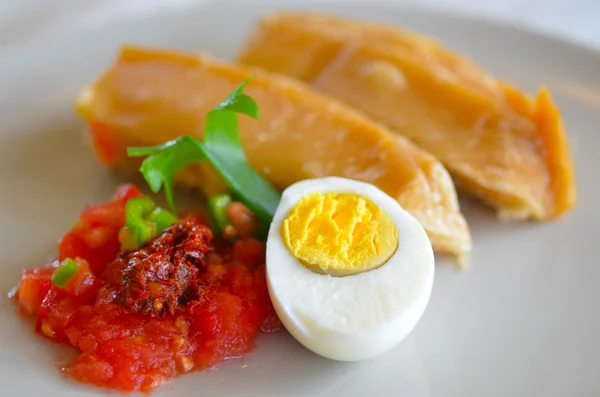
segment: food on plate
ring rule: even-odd
[[[201,139],[185,136],[159,146],[128,148],[128,156],[147,156],[139,170],[156,193],[164,186],[167,200],[175,211],[172,188],[175,176],[180,169],[195,162],[206,161],[212,164],[234,193],[250,208],[257,208],[257,221],[269,224],[267,239],[267,277],[269,294],[279,317],[293,336],[310,350],[327,358],[349,361],[363,360],[380,355],[400,343],[419,321],[428,303],[433,282],[434,260],[432,245],[423,227],[394,199],[371,184],[338,177],[314,178],[295,183],[279,195],[268,182],[252,170],[244,155],[236,124],[232,122],[236,112],[257,118],[258,110],[256,102],[243,92],[249,82],[248,78],[226,99],[207,115],[204,132]],[[207,199],[215,226],[228,235],[223,218],[233,220],[239,218],[228,195],[220,194]]]
[[[316,93],[294,80],[261,71],[220,62],[204,56],[134,47],[124,47],[116,63],[83,91],[77,103],[77,110],[89,123],[92,136],[100,158],[106,165],[135,171],[140,163],[127,156],[126,147],[156,145],[184,136],[176,144],[185,153],[191,147],[193,153],[198,153],[193,140],[201,137],[205,117],[224,95],[251,74],[256,74],[245,90],[257,102],[261,110],[258,120],[243,116],[239,120],[244,153],[250,165],[280,191],[301,180],[329,176],[339,176],[373,184],[395,199],[423,225],[437,251],[450,253],[465,259],[471,248],[471,239],[467,225],[460,211],[452,181],[445,169],[434,157],[403,138],[392,133],[351,108],[329,97]],[[177,169],[176,184],[201,188],[207,197],[220,193],[228,186],[223,177],[207,162],[196,162]],[[265,217],[268,209],[249,206],[257,215]],[[272,210],[278,201],[272,198],[267,206]],[[239,153],[232,158],[240,159]]]
[[[125,391],[150,391],[179,375],[216,366],[223,360],[241,357],[252,350],[257,332],[277,331],[281,325],[278,315],[297,340],[316,353],[337,360],[360,360],[374,357],[394,347],[412,330],[426,308],[432,288],[434,259],[431,242],[420,223],[400,206],[399,202],[371,184],[343,178],[308,179],[287,188],[282,196],[270,182],[252,168],[244,153],[237,123],[238,113],[257,118],[260,110],[253,98],[243,92],[251,79],[246,79],[208,113],[200,137],[184,136],[158,145],[126,148],[127,157],[144,157],[139,170],[153,192],[164,190],[170,210],[161,207],[131,184],[121,185],[107,203],[87,206],[72,227],[59,242],[57,259],[46,266],[25,270],[15,291],[10,293],[24,316],[35,318],[35,331],[51,340],[74,347],[79,354],[60,371],[82,382]],[[172,188],[179,170],[199,162],[210,164],[226,185],[228,190],[206,198],[209,212],[193,211],[179,215]],[[269,249],[266,259],[264,239]]]
[[[444,48],[431,39],[392,27],[331,16],[305,13],[284,12],[270,15],[261,21],[240,56],[240,62],[274,72],[282,73],[306,82],[318,90],[332,95],[361,110],[439,158],[452,174],[458,188],[479,198],[496,208],[500,217],[544,220],[558,218],[576,203],[576,190],[572,160],[560,113],[546,88],[541,88],[535,98],[485,72],[462,56]]]
[[[131,156],[145,156],[141,170],[152,191],[164,189],[172,211],[162,208],[132,185],[121,185],[108,203],[86,207],[70,231],[60,240],[58,259],[47,266],[25,270],[14,295],[22,314],[36,319],[36,330],[46,338],[73,346],[79,353],[73,361],[62,368],[63,373],[80,381],[126,391],[148,391],[181,374],[212,367],[227,359],[240,357],[251,351],[258,331],[276,331],[281,326],[269,299],[265,274],[264,243],[255,237],[260,236],[259,223],[270,223],[280,198],[279,192],[249,166],[243,157],[236,122],[238,113],[257,116],[257,104],[243,92],[245,84],[241,84],[207,116],[202,142],[186,137],[154,147],[128,147]],[[229,186],[230,191],[208,199],[210,213],[195,212],[178,217],[172,189],[174,172],[180,167],[199,160],[212,164]]]
[[[36,331],[50,340],[72,346],[79,352],[75,359],[61,368],[61,372],[79,381],[126,391],[149,391],[178,375],[194,370],[210,368],[226,359],[240,357],[252,350],[256,332],[277,330],[279,322],[269,300],[265,276],[263,243],[251,237],[240,238],[233,242],[214,236],[210,229],[207,215],[189,215],[176,220],[173,216],[149,215],[167,211],[156,207],[144,217],[131,216],[140,205],[138,198],[147,204],[152,201],[131,185],[120,186],[110,202],[86,207],[73,228],[60,240],[58,259],[47,266],[25,270],[14,297],[23,315],[35,318]],[[151,232],[143,244],[139,232],[149,228]],[[171,223],[160,223],[168,216]]]
[[[301,343],[314,352],[328,358],[347,361],[370,359],[388,351],[406,337],[422,316],[430,297],[434,275],[434,258],[431,244],[422,226],[392,198],[372,185],[342,178],[330,177],[299,182],[285,189],[274,217],[267,242],[267,277],[270,296],[278,316],[289,332]]]

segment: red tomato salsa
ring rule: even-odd
[[[125,221],[125,203],[131,198],[142,195],[132,184],[120,187],[108,203],[86,207],[75,225],[59,242],[59,259],[72,258],[80,267],[61,289],[51,281],[58,261],[49,266],[24,271],[15,296],[22,314],[36,318],[36,330],[45,337],[75,347],[80,353],[71,363],[61,368],[66,375],[84,382],[126,391],[148,391],[183,373],[213,367],[223,360],[240,357],[252,350],[257,331],[273,331],[281,327],[269,300],[266,284],[263,243],[250,237],[243,237],[234,242],[214,238],[202,214],[191,215],[178,221],[138,250],[120,252],[118,234]]]

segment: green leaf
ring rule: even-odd
[[[190,164],[201,161],[209,161],[239,199],[254,212],[258,220],[265,224],[270,224],[280,199],[280,194],[273,186],[250,166],[244,153],[238,127],[237,113],[240,113],[257,119],[259,115],[258,104],[250,97],[242,92],[252,77],[252,75],[242,83],[206,116],[205,129],[202,142],[187,135],[158,146],[148,147],[128,148],[128,156],[147,156],[140,169],[151,189],[156,193],[164,186],[166,196],[172,211],[176,213],[176,208],[173,193],[174,179],[178,171]]]
[[[255,119],[259,119],[259,108],[255,101],[249,96],[243,93],[243,91],[253,77],[255,75],[251,75],[232,91],[233,92],[211,111],[213,112],[223,110],[228,110],[247,115]]]
[[[142,164],[140,170],[152,191],[158,193],[164,185],[166,198],[170,208],[176,215],[177,213],[174,196],[174,179],[179,170],[190,164],[204,160],[206,157],[198,141],[188,136],[184,136],[160,145],[149,147],[131,147],[127,150],[129,157],[135,157],[149,155]]]
[[[207,115],[205,123],[205,129],[203,139],[206,148],[217,154],[227,154],[227,158],[238,163],[247,163],[239,133],[237,113],[245,114],[258,120],[259,113],[258,106],[254,100],[242,91],[247,85],[252,77],[251,76],[235,88],[233,92],[211,111]]]
[[[242,92],[252,77],[252,75],[236,88],[232,93],[207,115],[203,142],[207,158],[227,183],[236,196],[249,208],[253,211],[259,220],[264,223],[270,223],[280,200],[280,194],[273,186],[250,166],[244,153],[238,127],[238,121],[236,113],[241,113],[257,119],[259,115],[258,106],[254,100]]]
[[[270,223],[274,215],[280,199],[280,195],[269,182],[264,179],[244,162],[240,161],[236,161],[231,157],[208,148],[206,148],[206,153],[208,158],[222,178],[226,181],[234,195],[240,199],[249,209],[253,211],[259,221],[263,223]]]

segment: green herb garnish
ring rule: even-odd
[[[126,217],[125,226],[119,231],[119,239],[122,250],[130,250],[135,249],[154,238],[178,219],[167,211],[157,206],[151,198],[147,196],[142,196],[129,199],[126,204]]]
[[[219,195],[214,195],[208,198],[207,202],[209,211],[214,224],[213,227],[218,234],[222,233],[224,229],[230,222],[227,216],[227,208],[232,201],[231,197],[227,194],[217,194]]]
[[[68,258],[61,262],[54,272],[52,276],[52,283],[59,288],[63,288],[79,270],[80,268],[76,261],[72,259]]]
[[[171,226],[177,219],[173,214],[166,210],[160,207],[156,207],[150,214],[147,218],[147,220],[155,224],[159,232],[161,232],[165,229]]]
[[[252,77],[252,75],[241,84],[226,98],[207,115],[203,141],[187,136],[183,136],[158,146],[146,147],[128,147],[128,155],[132,157],[148,156],[142,164],[140,170],[153,192],[158,193],[163,185],[166,198],[173,212],[177,212],[173,193],[174,179],[178,171],[189,164],[201,161],[209,161],[230,188],[233,194],[253,212],[261,223],[268,225],[271,221],[280,200],[280,194],[273,186],[250,166],[243,151],[238,126],[237,114],[240,113],[258,119],[259,111],[257,104],[251,97],[242,92]]]

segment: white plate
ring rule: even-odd
[[[600,165],[600,55],[568,44],[514,28],[457,17],[390,6],[365,5],[325,6],[314,4],[311,9],[337,10],[344,14],[397,24],[436,36],[449,46],[465,53],[490,70],[532,92],[540,83],[548,83],[563,111],[576,162],[580,199],[575,209],[559,222],[543,224],[499,224],[488,209],[471,204],[464,208],[475,238],[471,268],[460,273],[446,263],[439,263],[431,303],[419,325],[404,343],[388,354],[370,362],[350,364],[327,361],[306,351],[285,334],[260,336],[258,348],[244,361],[232,361],[211,373],[197,373],[175,380],[155,393],[173,396],[368,396],[600,396],[600,316],[600,266],[594,244],[600,244],[600,193],[598,179]],[[0,289],[4,295],[17,281],[22,268],[40,265],[53,250],[55,241],[70,225],[85,203],[105,201],[117,182],[96,161],[82,134],[83,126],[71,109],[77,91],[111,63],[118,45],[128,42],[208,51],[219,57],[232,57],[257,16],[283,3],[274,0],[257,5],[218,2],[210,6],[192,5],[151,13],[124,13],[116,20],[97,18],[97,24],[86,29],[70,26],[0,52],[0,202],[2,262]],[[101,396],[110,392],[67,381],[52,366],[65,351],[35,337],[31,324],[19,318],[7,298],[0,299],[0,392],[3,396]]]

